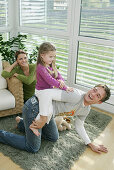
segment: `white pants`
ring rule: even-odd
[[[48,118],[47,122],[48,124],[52,116],[53,112],[52,100],[61,101],[61,95],[63,90],[59,89],[51,89],[39,90],[35,89],[35,94],[37,97],[39,101],[39,113],[37,117],[35,118],[38,120],[40,116],[40,115],[45,116],[49,117]]]

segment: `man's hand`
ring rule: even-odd
[[[100,154],[103,152],[107,153],[108,151],[106,147],[103,146],[105,145],[99,145],[97,146],[91,143],[88,144],[88,145],[91,149],[93,151]]]
[[[38,120],[34,120],[32,124],[30,126],[31,128],[40,129],[44,126],[47,121],[47,116],[41,116],[40,114],[40,119]]]

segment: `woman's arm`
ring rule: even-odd
[[[11,72],[4,70],[2,72],[1,76],[5,78],[11,78],[16,72],[16,68],[13,68],[11,71]]]
[[[13,64],[8,67],[7,66],[4,70],[8,72],[10,72],[14,69],[12,68],[15,68],[18,64],[16,60]]]
[[[29,64],[29,76],[24,75],[20,74],[16,75],[17,78],[21,81],[22,81],[22,83],[29,85],[30,84],[35,80],[35,76],[36,66],[35,64],[31,64],[30,66]]]

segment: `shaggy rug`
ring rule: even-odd
[[[26,151],[22,151],[0,143],[0,152],[1,152],[5,155],[11,158],[12,161],[19,165],[22,169],[27,170],[70,170],[70,168],[73,164],[73,162],[77,160],[81,154],[85,151],[86,147],[83,142],[75,131],[74,127],[72,127],[72,129],[73,130],[60,132],[60,136],[58,142],[54,143],[44,140],[42,142],[41,148],[38,153],[33,154],[31,153],[27,153]],[[109,116],[93,110],[91,110],[85,122],[85,127],[88,134],[91,140],[93,140],[104,130],[107,125],[111,120],[111,117]],[[0,118],[0,129],[2,129],[15,133],[20,134],[20,132],[16,129],[15,128],[16,125],[15,120],[15,116],[8,116],[10,117],[6,117]]]

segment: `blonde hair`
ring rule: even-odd
[[[45,42],[41,44],[39,48],[37,61],[37,65],[40,64],[45,65],[45,64],[41,56],[41,54],[45,54],[51,51],[56,51],[56,48],[49,42]],[[50,63],[50,67],[52,67],[53,71],[51,71],[51,70],[47,68],[48,72],[52,75],[53,73],[56,79],[58,76],[58,74],[57,69],[55,63],[55,59],[52,63],[51,65]]]

